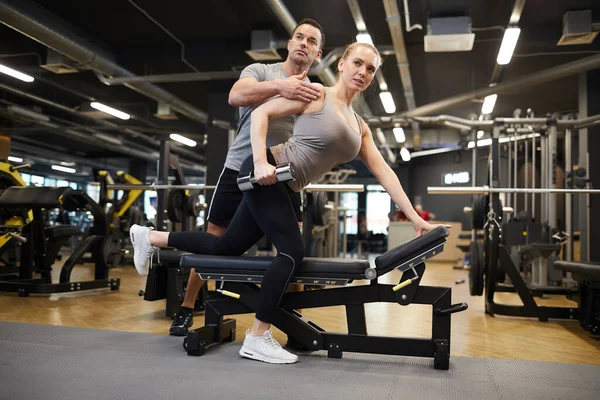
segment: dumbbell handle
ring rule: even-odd
[[[277,181],[282,182],[292,181],[295,180],[295,174],[292,163],[287,163],[277,166],[276,167],[275,174]],[[241,191],[245,191],[253,189],[256,182],[256,179],[252,171],[249,173],[244,175],[240,175],[237,180],[237,184]]]

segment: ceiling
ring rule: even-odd
[[[0,73],[0,131],[12,133],[12,153],[36,159],[73,161],[95,167],[128,168],[131,157],[144,161],[153,169],[160,141],[176,131],[200,143],[193,149],[174,143],[173,147],[191,176],[202,176],[201,166],[205,159],[205,135],[209,122],[216,120],[235,126],[236,111],[227,104],[227,94],[236,78],[152,84],[157,88],[185,103],[209,119],[175,111],[176,120],[156,119],[158,101],[123,85],[106,86],[91,68],[69,59],[64,61],[77,69],[75,73],[57,74],[40,67],[48,62],[47,38],[35,40],[13,29],[0,11],[0,63],[34,76],[37,80],[29,85]],[[159,1],[149,0],[90,0],[82,1],[52,0],[0,0],[0,9],[15,9],[58,30],[67,37],[74,37],[114,63],[136,75],[148,75],[198,72],[239,71],[253,61],[244,51],[251,49],[251,31],[271,30],[279,41],[286,41],[289,33],[266,0]],[[413,88],[416,107],[487,86],[491,83],[499,47],[513,10],[514,2],[509,0],[407,0],[411,24],[421,24],[425,29],[402,30]],[[563,27],[565,11],[590,9],[600,11],[600,4],[591,0],[526,0],[518,23],[521,33],[513,58],[494,81],[500,83],[600,52],[600,38],[587,45],[557,46]],[[523,88],[498,96],[493,116],[511,116],[516,108],[535,110],[536,116],[577,111],[577,75],[536,86]],[[355,40],[357,29],[347,0],[279,0],[294,19],[315,18],[323,25],[327,39],[323,56]],[[475,39],[472,51],[463,52],[425,53],[424,42],[428,17],[470,16]],[[391,49],[393,45],[383,0],[355,0],[376,47]],[[396,115],[408,110],[395,54],[385,56],[382,73],[396,104]],[[459,137],[456,131],[423,127],[421,147],[455,146]],[[131,120],[97,119],[98,113],[89,113],[89,101],[99,101],[131,114]],[[363,96],[372,116],[386,116],[379,97],[380,89],[374,83]],[[466,118],[481,111],[481,98],[471,103],[447,109],[440,113]],[[14,105],[45,115],[49,119],[45,121],[8,111]],[[402,28],[406,28],[404,0],[396,2],[401,17]],[[412,147],[411,130],[407,127],[407,146]],[[390,131],[386,129],[387,142],[396,144]],[[285,48],[278,53],[285,58]]]

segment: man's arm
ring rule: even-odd
[[[255,79],[251,77],[245,77],[238,80],[230,90],[228,103],[232,106],[237,107],[246,107],[258,104],[274,96],[279,95],[287,99],[309,102],[318,98],[320,94],[319,86],[305,81],[306,71],[299,75],[294,75],[284,79],[259,82]]]

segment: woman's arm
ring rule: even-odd
[[[418,236],[434,227],[419,217],[407,196],[397,176],[385,161],[375,144],[373,138],[372,133],[366,123],[361,119],[363,132],[361,148],[359,154],[359,156],[365,164],[385,189],[392,199],[400,208],[411,222]]]
[[[262,185],[267,185],[276,183],[275,174],[275,167],[268,164],[266,154],[266,139],[269,121],[281,117],[301,114],[305,112],[312,112],[318,105],[323,97],[323,93],[319,99],[311,103],[295,100],[291,100],[281,97],[274,98],[258,107],[251,113],[251,141],[254,165],[255,168],[254,173],[258,183]]]

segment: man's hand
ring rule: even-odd
[[[293,75],[287,78],[278,81],[279,89],[279,94],[286,99],[310,102],[317,99],[320,95],[320,87],[314,84],[304,81],[306,77],[307,72],[305,71],[298,75]]]
[[[271,185],[277,182],[275,173],[276,169],[274,166],[265,161],[259,161],[254,163],[254,176],[258,184],[263,185]]]

